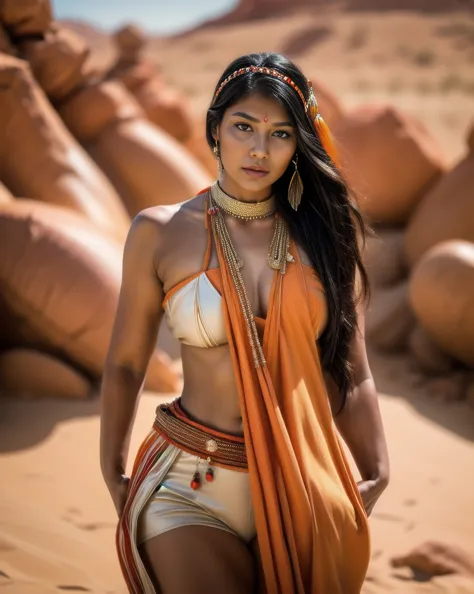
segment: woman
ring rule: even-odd
[[[220,180],[172,213],[162,206],[145,210],[133,222],[125,248],[122,289],[103,382],[102,403],[101,457],[103,473],[119,515],[117,544],[120,561],[130,592],[192,593],[349,594],[360,592],[369,560],[368,516],[388,481],[389,464],[374,382],[368,365],[364,339],[362,298],[368,282],[360,257],[358,238],[364,235],[364,224],[336,165],[336,157],[308,81],[293,63],[279,54],[247,54],[233,62],[219,79],[207,117],[207,137],[220,163]],[[129,439],[138,396],[163,314],[175,336],[181,340],[184,382],[181,398],[158,408],[154,426],[138,453],[130,482],[125,473]],[[363,480],[356,485],[336,432],[336,426],[350,448]]]

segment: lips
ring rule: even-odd
[[[268,175],[269,171],[263,168],[264,167],[254,166],[250,166],[248,167],[243,167],[242,170],[249,178],[257,179],[262,178]]]
[[[268,173],[268,170],[265,169],[261,167],[255,166],[251,166],[247,167],[243,167],[243,169],[248,170],[264,173]]]

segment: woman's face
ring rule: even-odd
[[[294,127],[287,111],[277,101],[258,94],[251,94],[226,110],[222,121],[214,137],[219,141],[221,158],[224,169],[221,179],[222,188],[236,198],[258,200],[270,196],[272,185],[283,175],[295,153],[297,144]]]

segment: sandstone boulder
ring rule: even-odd
[[[461,371],[453,371],[451,373],[435,377],[426,378],[423,386],[425,394],[426,393],[434,400],[447,403],[458,402],[466,398],[467,382],[467,376],[465,372]]]
[[[114,33],[113,38],[118,50],[119,54],[125,58],[130,59],[138,56],[138,55],[146,43],[146,35],[139,26],[132,24],[127,24]]]
[[[84,86],[66,101],[57,107],[58,112],[74,137],[84,145],[95,141],[108,126],[114,125],[119,122],[146,118],[143,110],[133,98],[120,83],[111,81],[92,83]]]
[[[19,37],[31,35],[41,35],[47,30],[52,21],[52,8],[50,0],[2,0],[0,3],[0,21],[5,27],[9,29],[14,37]]]
[[[82,217],[65,209],[35,201],[22,200],[0,206],[0,280],[4,305],[16,322],[9,327],[10,347],[30,347],[69,361],[89,376],[98,379],[102,374],[117,305],[121,281],[122,246],[103,234]],[[148,389],[167,392],[175,391],[178,385],[176,374],[171,370],[169,358],[156,349],[149,364]]]
[[[190,104],[183,95],[174,89],[163,85],[159,79],[152,79],[134,90],[134,94],[139,103],[143,108],[149,120],[176,139],[180,142],[184,142],[191,136],[192,130],[192,112]]]
[[[30,63],[35,78],[52,101],[59,101],[68,95],[80,85],[84,84],[86,74],[84,69],[86,61],[89,55],[89,49],[85,40],[66,28],[55,24],[46,32],[43,39],[26,39],[19,43],[20,55]]]
[[[420,324],[443,351],[469,366],[474,366],[474,288],[474,243],[453,240],[441,243],[430,249],[418,262],[414,268],[410,280],[410,302]]]
[[[396,350],[405,348],[414,325],[414,318],[408,299],[408,283],[404,281],[390,287],[379,288],[373,291],[370,303],[365,315],[365,331],[368,341],[380,348],[386,350]]]
[[[454,239],[474,242],[474,152],[469,154],[448,173],[443,176],[437,183],[423,198],[415,210],[407,226],[405,241],[405,247],[407,262],[412,266],[432,247],[443,241]]]
[[[376,229],[377,237],[367,237],[365,247],[363,251],[363,260],[370,278],[371,284],[375,287],[387,287],[399,283],[406,275],[406,267],[404,259],[404,230],[400,228],[382,228]]]
[[[371,222],[386,223],[405,223],[425,193],[439,178],[445,167],[444,157],[438,144],[420,122],[390,105],[368,106],[359,106],[333,127],[333,135],[340,154],[344,174],[349,184],[357,194],[362,212]]]
[[[10,202],[14,199],[12,195],[4,185],[0,182],[0,204]]]
[[[466,391],[466,400],[470,407],[474,408],[474,376],[472,376],[468,384]]]
[[[15,51],[8,34],[4,27],[0,23],[0,52],[12,55],[14,55]]]
[[[14,397],[41,398],[83,399],[92,394],[92,386],[88,378],[69,364],[50,355],[32,349],[12,349],[0,353],[0,394]]]
[[[430,576],[436,576],[452,574],[459,574],[469,576],[474,576],[474,557],[461,548],[457,546],[435,541],[428,541],[410,550],[407,554],[392,558],[391,563],[392,567],[409,567],[414,570]]]
[[[471,153],[474,153],[474,122],[473,122],[468,132],[467,138],[467,142],[469,149]]]
[[[106,79],[115,80],[122,83],[128,90],[133,92],[139,87],[153,79],[156,84],[160,83],[164,85],[160,77],[154,64],[148,61],[141,59],[137,62],[124,60],[119,58],[109,71],[106,74]]]
[[[83,215],[100,228],[123,241],[129,228],[130,220],[118,195],[104,175],[71,135],[33,78],[28,63],[12,56],[0,55],[0,128],[2,132],[2,141],[0,145],[0,178],[16,196],[33,197],[38,200],[68,207]]]
[[[192,198],[196,193],[211,184],[212,178],[194,156],[169,135],[144,119],[120,121],[107,127],[94,142],[87,145],[88,150],[98,164],[114,183],[123,197],[129,213],[132,217],[145,208],[156,205],[175,204]]]

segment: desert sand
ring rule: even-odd
[[[115,555],[114,538],[116,519],[115,511],[102,480],[99,467],[99,405],[97,399],[82,402],[46,401],[16,401],[2,400],[0,428],[0,471],[2,478],[0,501],[0,587],[7,594],[46,594],[64,591],[80,591],[101,594],[125,594],[126,590]],[[391,569],[390,559],[429,539],[460,546],[474,554],[474,515],[470,512],[474,498],[474,412],[464,403],[447,403],[434,401],[418,381],[405,356],[382,356],[371,352],[371,360],[379,391],[381,408],[391,456],[392,474],[390,486],[379,501],[371,516],[372,558],[363,594],[437,592],[473,594],[474,581],[458,576],[444,576],[425,581],[423,576],[414,576],[410,569]],[[153,421],[155,406],[176,396],[144,393],[141,399],[133,434],[130,461]]]
[[[289,54],[314,78],[326,84],[349,109],[363,103],[389,101],[419,118],[443,146],[449,163],[455,163],[465,153],[465,133],[474,116],[474,24],[471,16],[463,13],[369,12],[323,12],[304,8],[290,15],[208,29],[200,28],[174,38],[152,39],[145,52],[168,82],[191,98],[196,115],[203,115],[219,73],[233,57],[249,51],[276,50]],[[31,400],[0,400],[0,525],[0,586],[5,594],[50,594],[62,591],[125,594],[126,590],[116,558],[114,540],[116,514],[99,471],[99,403],[96,395],[87,401]],[[371,350],[370,359],[378,390],[391,458],[392,480],[371,515],[372,559],[363,593],[474,593],[474,580],[457,575],[430,578],[407,569],[393,569],[389,560],[430,539],[459,546],[474,556],[474,409],[466,402],[446,402],[434,399],[406,355],[384,355]],[[129,464],[151,424],[157,404],[174,398],[177,394],[158,395],[147,392],[142,395],[133,434]],[[104,68],[114,58],[110,37],[86,24],[67,23],[87,39],[92,48],[92,66]]]

